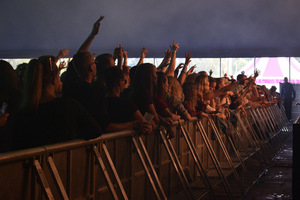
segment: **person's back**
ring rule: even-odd
[[[92,118],[81,106],[78,102],[70,98],[56,98],[48,102],[40,103],[37,111],[21,112],[16,115],[15,122],[14,131],[16,134],[14,149],[21,149],[39,146],[72,140],[81,138],[82,139],[89,139],[97,137],[102,133],[102,129],[100,127]]]
[[[284,98],[295,98],[295,91],[293,85],[287,81],[287,79],[284,80],[286,81],[282,84],[281,91],[281,96]]]
[[[284,83],[282,85],[280,94],[284,99],[284,103],[285,111],[286,115],[289,120],[292,118],[292,103],[294,100],[296,96],[296,92],[295,92],[294,87],[290,82],[289,84],[288,79],[286,76],[284,79]]]

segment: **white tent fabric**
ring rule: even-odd
[[[32,0],[28,1],[12,0],[1,0],[0,25],[0,35],[1,39],[0,52],[0,58],[17,57],[35,57],[44,54],[56,54],[60,48],[69,48],[72,55],[88,35],[95,20],[101,15],[105,16],[100,28],[100,32],[91,46],[91,51],[97,54],[107,52],[111,53],[117,45],[122,44],[127,51],[130,57],[138,57],[141,48],[146,47],[149,51],[148,57],[163,57],[164,50],[175,40],[180,43],[179,57],[183,57],[185,51],[192,51],[194,57],[217,57],[300,56],[300,38],[299,13],[300,1],[296,0],[212,0],[161,0],[113,0],[107,1],[91,0],[87,1],[83,0],[64,1],[54,0]]]

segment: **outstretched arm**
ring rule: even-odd
[[[120,44],[119,46],[115,48],[114,53],[115,57],[117,60],[117,67],[122,70],[123,70],[122,62],[123,60],[123,52],[124,54],[123,49],[123,48]]]
[[[179,71],[182,67],[183,69],[184,64],[182,63],[180,63],[176,68],[174,72],[174,77],[177,78],[178,76]]]
[[[173,42],[173,45],[171,47],[171,59],[170,64],[168,68],[165,73],[166,73],[166,76],[172,76],[174,77],[175,66],[176,60],[176,53],[179,48],[179,43],[175,43],[175,39]]]
[[[182,86],[186,78],[187,74],[187,67],[191,61],[192,60],[190,60],[192,56],[191,52],[187,53],[189,54],[185,53],[185,58],[186,58],[184,66],[182,70],[178,79],[179,82]]]
[[[59,53],[58,54],[55,59],[55,63],[57,63],[59,59],[64,57],[68,55],[69,51],[68,49],[64,48],[65,49],[60,49]]]
[[[123,68],[126,67],[128,67],[127,60],[128,56],[127,51],[126,52],[123,48],[123,57],[124,59],[123,64]]]
[[[139,61],[137,64],[138,67],[140,65],[143,64],[143,61],[145,57],[148,52],[149,51],[145,48],[142,48],[141,51],[141,53]]]
[[[169,62],[171,58],[171,50],[165,50],[165,54],[164,58],[161,63],[158,67],[157,69],[163,72],[165,72],[169,63]]]
[[[88,37],[81,46],[78,51],[78,52],[83,51],[88,51],[89,48],[93,40],[98,33],[99,31],[100,26],[100,22],[104,19],[104,16],[102,16],[94,23],[92,31]]]

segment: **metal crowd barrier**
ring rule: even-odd
[[[153,199],[234,199],[247,193],[249,189],[263,173],[267,164],[281,148],[289,134],[285,127],[288,121],[281,106],[273,105],[267,108],[247,108],[247,114],[243,115],[235,111],[231,112],[231,120],[226,121],[213,116],[201,119],[194,119],[188,122],[184,121],[177,122],[171,127],[175,134],[175,138],[169,138],[166,128],[160,127],[156,133],[146,136],[137,134],[132,131],[125,131],[106,134],[92,140],[86,141],[80,140],[1,154],[0,161],[0,199]]]

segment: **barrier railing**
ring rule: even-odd
[[[0,199],[199,199],[207,197],[211,199],[217,199],[220,194],[225,194],[229,200],[233,198],[238,194],[242,196],[264,170],[265,165],[281,147],[288,135],[283,126],[288,122],[282,109],[275,105],[266,108],[247,109],[247,116],[242,116],[237,112],[231,112],[234,120],[230,122],[213,117],[192,120],[188,122],[181,121],[171,126],[175,134],[175,138],[168,138],[166,130],[163,126],[154,134],[145,136],[137,134],[132,131],[125,131],[106,134],[89,141],[78,140],[19,151],[0,154],[0,179],[5,181],[0,181]]]

